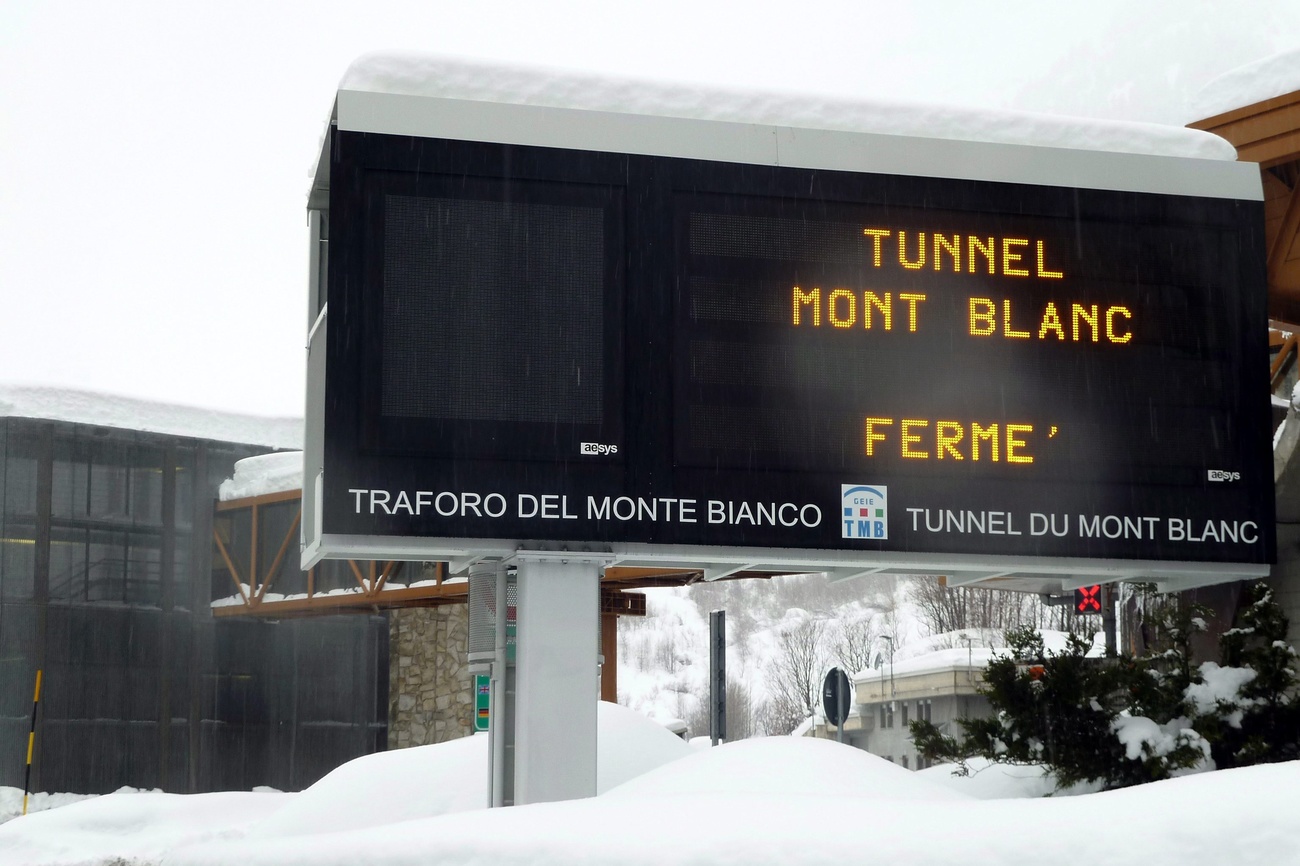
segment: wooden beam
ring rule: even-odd
[[[250,592],[256,597],[260,597],[257,591],[258,572],[257,565],[259,554],[259,536],[258,532],[259,524],[259,508],[256,504],[251,507],[251,550],[249,560],[249,580]]]
[[[1188,124],[1192,128],[1208,131],[1225,138],[1235,146],[1240,160],[1259,163],[1265,167],[1287,162],[1300,156],[1300,91],[1293,92],[1269,99]]]
[[[386,582],[393,572],[398,564],[394,561],[387,561],[378,579],[374,584],[371,591],[372,595],[377,593],[383,591]]]
[[[300,502],[302,497],[300,489],[296,489],[231,500],[220,501],[216,503],[215,509],[217,513],[233,510],[238,510],[258,506],[296,500]]]
[[[601,653],[603,657],[600,686],[600,700],[617,704],[618,696],[617,684],[618,650],[617,632],[618,617],[611,613],[601,613]]]
[[[242,596],[246,606],[249,602],[249,594],[244,589],[237,570],[216,528],[214,526],[213,533],[213,538],[224,561],[227,567],[229,575],[234,583],[238,593]]]
[[[647,610],[645,593],[629,592],[621,591],[607,587],[602,587],[600,597],[600,612],[607,615],[645,617]]]
[[[1268,249],[1267,270],[1270,278],[1275,278],[1285,262],[1291,258],[1291,252],[1300,233],[1300,186],[1292,189],[1279,227],[1276,233],[1270,240]]]
[[[1297,351],[1297,336],[1293,334],[1286,338],[1272,362],[1270,369],[1270,388],[1275,388],[1280,374],[1286,371],[1288,362]]]
[[[263,599],[267,590],[277,575],[291,539],[294,537],[301,519],[301,508],[299,508],[287,532],[267,573],[264,577],[263,584],[256,596],[259,602]]]
[[[214,617],[231,617],[252,616],[275,618],[294,615],[330,614],[342,612],[370,612],[375,609],[429,606],[443,604],[465,603],[467,592],[467,583],[448,583],[441,586],[432,585],[414,588],[390,589],[376,596],[358,592],[318,595],[310,599],[298,598],[268,601],[252,606],[236,604],[210,608]]]
[[[354,578],[364,593],[368,593],[370,588],[367,584],[355,560],[346,560],[353,574]]]

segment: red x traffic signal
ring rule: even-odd
[[[1101,604],[1101,585],[1097,584],[1090,587],[1079,588],[1074,590],[1074,605],[1078,613],[1100,613],[1102,609]]]

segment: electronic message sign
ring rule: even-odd
[[[1267,564],[1274,551],[1261,208],[1248,186],[1240,197],[819,168],[338,129],[331,138],[325,384],[315,412],[322,422],[316,556],[358,552],[357,538],[388,539],[409,551],[496,549],[513,544],[595,545],[636,560],[670,548],[680,560],[710,561],[710,550],[747,551],[750,565],[816,563],[823,551],[864,567],[894,557],[929,563],[1014,560],[1014,571],[1062,561],[1081,574],[1099,562]]]

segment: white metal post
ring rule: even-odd
[[[505,565],[497,562],[495,574],[495,587],[494,656],[491,666],[489,718],[491,776],[489,782],[490,807],[502,807],[512,799],[506,792],[506,746],[511,737],[507,707],[508,660],[507,653],[508,591],[508,577]]]
[[[596,792],[596,721],[598,692],[595,674],[599,652],[599,579],[604,560],[569,554],[522,553],[514,559],[518,564],[518,606],[516,648],[515,759],[515,804],[525,804],[594,796]]]

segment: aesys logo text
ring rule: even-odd
[[[582,442],[580,445],[580,454],[601,456],[608,455],[614,455],[618,453],[618,446],[600,443]]]
[[[1212,470],[1207,470],[1207,480],[1217,482],[1226,482],[1239,481],[1241,476],[1239,472],[1222,470]]]
[[[844,484],[842,488],[842,537],[853,539],[869,539],[882,540],[888,538],[887,507],[887,486],[869,486]]]

